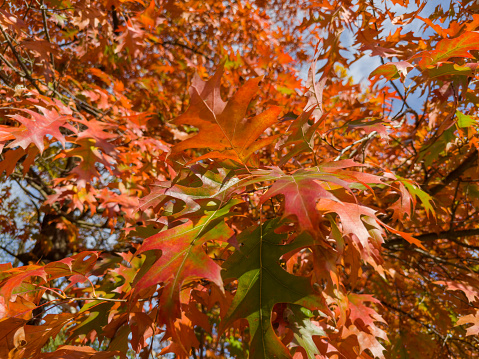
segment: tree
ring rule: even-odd
[[[382,1],[218,1],[43,0],[3,2],[0,6],[0,112],[1,237],[0,312],[0,358],[223,357],[248,358],[472,358],[479,352],[479,272],[478,265],[479,236],[478,137],[476,71],[479,54],[479,6],[476,1],[438,2],[399,0]],[[351,70],[367,64],[369,78],[356,83]],[[304,86],[300,79],[309,67]]]

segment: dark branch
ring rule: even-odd
[[[479,228],[473,229],[467,229],[463,230],[447,231],[436,233],[429,233],[413,236],[422,242],[427,242],[436,240],[441,239],[447,239],[452,241],[460,245],[473,249],[479,249],[479,247],[473,246],[457,241],[457,238],[474,236],[479,235]],[[407,241],[400,237],[394,237],[387,241],[383,244],[383,248],[392,249],[402,246],[408,246],[410,245]]]
[[[429,189],[427,191],[430,195],[434,196],[451,183],[458,179],[466,170],[470,168],[474,165],[478,158],[478,152],[475,147],[473,150],[460,165],[442,180],[442,182],[433,186]]]

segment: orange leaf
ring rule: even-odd
[[[259,89],[258,85],[262,78],[249,79],[226,104],[222,100],[220,94],[220,78],[223,70],[221,67],[216,74],[208,81],[204,82],[197,77],[190,88],[191,104],[185,113],[173,121],[176,125],[188,124],[196,127],[200,130],[198,134],[179,143],[172,148],[173,152],[179,152],[187,149],[198,148],[207,148],[215,151],[203,157],[232,159],[240,163],[246,164],[250,156],[257,150],[271,143],[275,137],[258,140],[259,136],[269,127],[277,122],[281,109],[275,106],[252,118],[245,118],[249,104]]]

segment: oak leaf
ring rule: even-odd
[[[25,149],[33,142],[43,154],[44,149],[44,137],[49,135],[57,139],[65,148],[65,136],[60,132],[60,127],[63,127],[75,133],[77,132],[76,128],[71,125],[66,121],[71,117],[58,113],[55,109],[49,110],[45,107],[35,106],[41,111],[43,115],[28,109],[23,109],[19,110],[31,115],[30,119],[18,114],[9,116],[21,123],[24,126],[18,127],[12,127],[9,132],[15,137],[14,141],[10,143],[7,147],[11,148],[19,146]]]
[[[314,316],[311,311],[303,307],[293,304],[289,304],[287,309],[285,311],[285,315],[294,334],[294,341],[303,348],[307,355],[308,359],[315,359],[315,356],[321,354],[312,336],[327,336],[323,328],[313,323],[312,319]]]
[[[114,358],[118,357],[122,359],[126,359],[127,357],[125,354],[119,351],[98,351],[88,346],[81,346],[63,345],[53,352],[49,353],[42,353],[42,359],[107,359]]]
[[[456,326],[467,324],[473,324],[473,326],[467,328],[466,336],[472,335],[476,335],[479,334],[479,312],[476,312],[476,314],[471,314],[464,316],[460,317],[456,323]]]
[[[250,343],[250,359],[261,358],[290,358],[291,356],[288,350],[275,334],[271,321],[275,304],[280,303],[290,303],[300,305],[312,310],[319,309],[324,310],[321,296],[313,290],[310,278],[295,276],[285,271],[279,264],[280,257],[296,249],[314,245],[313,239],[305,233],[296,238],[293,242],[285,245],[281,244],[286,238],[286,234],[277,234],[273,231],[278,225],[279,220],[272,220],[254,229],[243,231],[237,240],[243,244],[238,251],[233,253],[223,265],[224,270],[223,275],[224,279],[238,279],[238,288],[230,308],[221,324],[220,332],[222,332],[233,324],[236,320],[244,318],[248,320],[251,338]]]
[[[175,319],[181,317],[180,302],[180,292],[183,285],[190,281],[198,279],[205,279],[215,284],[219,288],[223,288],[223,282],[221,276],[221,267],[208,256],[203,248],[203,244],[209,241],[226,241],[235,233],[224,223],[224,218],[229,215],[231,207],[240,202],[233,200],[226,207],[209,212],[196,223],[189,221],[176,227],[166,230],[146,239],[136,254],[140,254],[154,250],[161,250],[161,255],[144,275],[140,274],[134,289],[136,293],[144,289],[163,283],[164,287],[159,302],[159,317],[164,323],[168,323],[169,328],[173,328]],[[182,343],[175,330],[172,335],[177,342]]]
[[[421,58],[418,64],[421,69],[425,69],[431,66],[447,61],[453,57],[474,58],[468,51],[475,50],[479,50],[479,32],[473,31],[467,31],[458,37],[451,39],[444,39],[438,42],[434,50],[421,52],[411,58],[412,59]]]
[[[140,204],[138,209],[143,211],[151,207],[155,208],[172,198],[180,200],[185,203],[185,207],[182,211],[177,213],[176,216],[185,215],[189,213],[198,211],[204,205],[212,201],[222,203],[230,199],[231,195],[242,189],[239,179],[235,176],[231,176],[224,168],[212,169],[205,168],[201,165],[197,164],[190,167],[191,174],[185,178],[174,181],[159,181],[150,186],[150,193],[146,196],[140,199]]]
[[[279,107],[272,107],[260,114],[249,118],[245,118],[250,103],[259,89],[260,78],[249,79],[234,95],[226,104],[222,100],[220,94],[220,78],[223,71],[221,67],[216,74],[206,83],[197,77],[190,88],[191,103],[186,112],[173,121],[177,125],[191,125],[200,129],[198,134],[175,145],[171,151],[177,152],[193,148],[207,148],[215,151],[199,157],[196,161],[206,158],[230,159],[240,163],[247,164],[250,157],[254,152],[272,143],[277,136],[271,136],[262,139],[258,139],[265,130],[278,121],[278,117],[281,111]]]
[[[316,207],[317,202],[321,199],[327,199],[332,201],[341,202],[335,195],[333,191],[339,188],[343,188],[350,192],[353,185],[360,183],[383,184],[381,177],[367,173],[345,170],[347,168],[361,165],[351,160],[341,160],[343,161],[325,162],[311,169],[299,170],[290,175],[286,174],[278,168],[274,168],[268,173],[267,171],[255,172],[260,174],[257,179],[268,180],[276,180],[270,189],[261,197],[260,202],[263,203],[274,196],[281,195],[285,196],[283,217],[294,216],[298,222],[302,230],[308,231],[313,235],[318,235],[319,225],[321,216]]]

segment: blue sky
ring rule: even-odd
[[[359,83],[367,87],[369,74],[381,64],[380,56],[370,56],[371,51],[366,51],[366,55],[356,62],[348,69],[348,73],[352,76],[354,83]],[[405,34],[411,31],[417,36],[428,37],[436,33],[420,19],[415,19],[407,25],[395,25],[390,22],[384,24],[384,28],[382,32],[379,36],[385,36],[395,32],[398,28],[402,28],[401,34]],[[341,40],[342,44],[347,50],[342,53],[347,59],[353,59],[354,55],[359,49],[352,47],[354,40],[354,32],[347,29],[341,34]],[[427,2],[424,8],[419,15],[424,18],[429,17],[434,11],[437,6],[441,5],[443,9],[447,9],[456,2],[452,0],[435,0]],[[413,12],[419,8],[411,1],[410,5],[407,9],[399,5],[394,5],[389,1],[380,1],[376,0],[375,5],[380,8],[384,8],[386,3],[388,8],[394,12],[399,16],[407,12]],[[411,94],[408,98],[409,105],[420,112],[423,101],[417,94]],[[301,78],[305,81],[307,77],[309,66],[304,66],[301,70]],[[395,80],[398,88],[402,89],[403,85],[399,80]],[[398,60],[395,58],[385,59],[385,63]],[[447,27],[447,24],[439,24],[443,27]],[[406,80],[405,85],[409,85],[410,82]],[[311,57],[313,51],[311,48]]]

